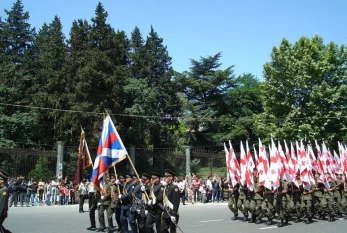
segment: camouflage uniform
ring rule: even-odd
[[[311,186],[310,190],[308,190],[304,189],[302,195],[301,208],[304,214],[306,215],[307,219],[305,223],[307,224],[312,223],[312,206],[313,194],[313,190],[312,190],[314,186]]]
[[[297,218],[294,222],[296,222],[296,223],[300,221],[302,217],[301,202],[301,198],[303,189],[302,187],[302,183],[300,179],[298,179],[296,184],[293,182],[289,183],[288,186],[288,192],[287,197],[289,204],[289,211],[293,217],[294,214]]]
[[[232,217],[232,220],[236,220],[238,215],[238,206],[237,206],[239,195],[239,188],[240,184],[238,183],[234,186],[236,187],[230,187],[229,192],[229,197],[228,206],[230,210],[234,213],[234,217]],[[232,185],[231,183],[230,185]]]
[[[262,213],[262,212],[263,192],[264,188],[259,182],[258,180],[254,179],[254,195],[251,199],[250,206],[250,211],[252,215],[252,222],[254,222],[256,218],[257,219],[256,223],[258,224],[261,223]]]
[[[240,186],[239,193],[240,191],[239,198],[237,204],[238,209],[241,211],[244,216],[244,221],[248,221],[248,213],[250,206],[249,208],[250,203],[248,195],[248,189],[246,185],[242,186]]]
[[[262,207],[263,215],[267,217],[268,219],[267,225],[271,225],[273,220],[275,216],[275,210],[274,206],[276,205],[275,202],[274,193],[272,189],[269,189],[265,187],[264,194],[264,199],[262,205]]]
[[[342,217],[342,213],[344,212],[343,208],[344,196],[342,192],[343,192],[343,186],[344,182],[341,178],[337,178],[336,184],[336,188],[334,192],[334,198],[337,205],[337,211],[338,217]]]
[[[329,216],[328,220],[329,222],[334,221],[334,217],[336,210],[336,205],[334,197],[334,193],[336,185],[334,181],[330,179],[329,178],[328,182],[330,186],[330,189],[326,190],[328,189],[325,190],[325,195],[327,203],[327,204],[325,207],[325,211],[328,215]]]
[[[327,205],[326,198],[325,199],[324,189],[325,187],[321,179],[315,179],[315,181],[314,188],[315,186],[313,197],[314,212],[319,215],[319,219],[324,219],[325,213],[325,209]]]
[[[275,197],[276,207],[277,212],[281,221],[278,225],[280,227],[284,226],[283,225],[283,221],[285,220],[285,223],[288,224],[289,218],[289,214],[290,204],[289,197],[287,197],[288,187],[288,182],[284,180],[282,180],[280,185],[277,190]]]

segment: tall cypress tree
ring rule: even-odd
[[[34,83],[32,90],[32,100],[34,105],[47,108],[66,109],[67,107],[67,98],[66,94],[67,86],[67,80],[64,71],[66,60],[66,54],[67,48],[65,42],[65,37],[62,31],[62,25],[58,16],[55,16],[53,20],[49,25],[44,24],[37,37],[36,44],[37,55],[36,68],[37,72],[35,76]],[[40,123],[35,131],[36,133],[37,139],[44,138],[49,141],[46,143],[53,143],[57,140],[64,140],[64,127],[61,122],[62,114],[61,112],[51,112],[41,111],[37,113],[38,120]],[[41,136],[45,134],[45,138]]]
[[[1,91],[0,98],[1,102],[9,104],[21,104],[25,105],[29,103],[28,94],[26,90],[31,89],[32,71],[31,67],[33,58],[33,44],[35,36],[35,31],[28,22],[29,18],[29,13],[24,11],[24,7],[21,1],[17,0],[14,4],[11,10],[5,10],[7,17],[4,22],[1,22],[1,39],[0,46],[3,53],[0,59],[0,87]],[[30,140],[30,125],[32,121],[32,115],[25,110],[10,106],[0,106],[0,144],[7,146],[16,146],[17,142],[26,142]]]

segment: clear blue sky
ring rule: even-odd
[[[213,55],[222,50],[223,55],[222,62],[224,68],[231,65],[235,65],[235,75],[249,72],[262,79],[263,64],[270,60],[270,54],[273,46],[278,46],[284,36],[292,42],[303,36],[311,37],[317,34],[323,37],[326,42],[333,41],[339,44],[347,44],[347,32],[346,28],[347,16],[347,1],[343,0],[330,1],[322,0],[245,0],[239,1],[231,0],[123,0],[101,0],[109,15],[108,22],[116,29],[124,30],[129,36],[135,25],[139,27],[144,37],[148,34],[151,24],[163,40],[173,60],[173,65],[176,71],[188,70],[190,66],[190,58],[197,59],[201,56]],[[30,23],[38,30],[44,22],[50,23],[55,15],[59,16],[63,24],[63,31],[68,38],[73,20],[81,18],[89,21],[94,15],[98,0],[22,0],[25,8],[30,14]],[[16,0],[0,0],[0,16],[5,17],[4,9],[10,9]]]

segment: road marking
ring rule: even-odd
[[[215,222],[222,221],[224,219],[219,219],[217,220],[212,220],[200,221],[201,222]]]
[[[264,230],[268,229],[279,228],[276,226],[273,226],[269,227],[259,228],[260,230]]]

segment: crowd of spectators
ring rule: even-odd
[[[181,199],[183,206],[188,202],[193,204],[197,202],[205,203],[214,202],[222,202],[229,199],[229,182],[223,178],[219,178],[216,174],[213,176],[208,176],[205,180],[201,177],[199,177],[192,173],[192,176],[187,176],[183,178],[177,178],[177,186],[179,187],[181,194]]]
[[[23,207],[49,205],[66,205],[75,203],[75,195],[72,181],[68,181],[67,177],[64,179],[58,179],[56,178],[51,180],[45,181],[42,179],[36,180],[32,178],[28,180],[21,176],[15,178],[10,178],[8,181],[8,186],[10,195],[9,200],[9,206],[19,207]]]
[[[9,206],[20,207],[39,206],[66,205],[79,203],[79,211],[84,213],[83,205],[88,198],[89,210],[92,203],[90,203],[95,192],[94,188],[87,180],[83,180],[79,185],[75,191],[74,189],[73,182],[66,177],[65,179],[54,179],[46,181],[41,179],[37,182],[35,179],[31,178],[27,181],[24,177],[20,176],[16,178],[10,178],[8,181],[8,186],[10,195]],[[216,202],[222,202],[229,199],[229,182],[215,174],[214,176],[208,176],[206,180],[192,173],[192,176],[188,176],[181,178],[176,178],[176,183],[180,190],[182,204],[190,203],[193,204],[199,202],[203,203]]]

